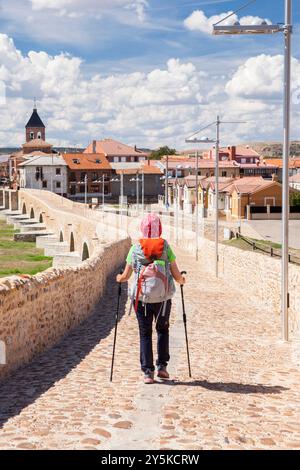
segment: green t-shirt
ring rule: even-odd
[[[167,254],[168,256],[168,260],[170,264],[176,260],[176,257],[173,251],[170,246],[168,246]],[[126,259],[126,263],[129,265],[133,264],[132,263],[132,256],[135,246],[136,245],[133,245],[130,250]]]

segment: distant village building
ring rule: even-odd
[[[87,197],[90,198],[100,197],[103,193],[108,197],[111,193],[111,179],[113,171],[106,157],[103,153],[97,153],[93,154],[85,153],[63,154],[62,156],[68,168],[67,185],[67,193],[69,197],[75,200],[84,200],[86,191],[87,188]]]
[[[300,191],[300,172],[290,177],[290,186],[295,189]]]
[[[30,118],[25,127],[25,138],[26,142],[22,145],[22,149],[10,156],[9,167],[9,174],[11,182],[11,186],[16,190],[20,185],[20,174],[19,165],[29,160],[33,157],[40,157],[45,156],[50,158],[53,153],[53,146],[46,142],[46,128],[38,113],[37,108],[35,104]]]
[[[0,155],[0,178],[4,179],[8,179],[9,177],[9,155]]]
[[[67,166],[63,158],[59,155],[54,155],[51,157],[48,155],[42,155],[38,156],[32,156],[32,158],[26,160],[18,166],[20,177],[20,187],[34,189],[47,190],[63,196],[67,196]]]
[[[105,140],[98,141],[94,140],[87,148],[83,153],[96,154],[104,154],[107,159],[110,163],[127,162],[138,162],[146,160],[150,154],[145,152],[138,150],[136,146],[132,147],[112,139],[103,139]]]

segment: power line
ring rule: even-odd
[[[251,1],[234,11],[227,16],[216,23],[213,25],[215,26],[219,25],[221,23],[232,16],[244,9],[250,5],[256,2],[256,0],[251,0]]]

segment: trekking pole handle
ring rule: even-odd
[[[117,283],[119,284],[118,295],[121,296],[122,289],[122,285],[121,282]],[[121,270],[119,273],[119,275],[122,275],[124,271],[125,270]]]

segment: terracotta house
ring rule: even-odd
[[[86,187],[85,182],[86,175],[87,177],[87,198],[94,198],[102,196],[104,189],[104,194],[108,196],[111,194],[111,182],[110,182],[113,172],[111,166],[106,158],[104,154],[92,154],[77,153],[73,154],[61,154],[66,163],[68,168],[67,185],[68,198],[79,200],[84,200]]]

